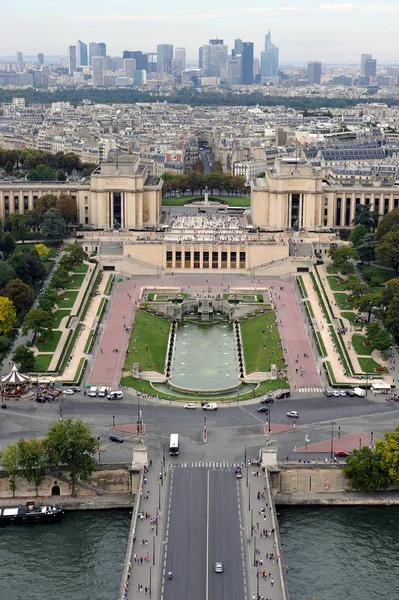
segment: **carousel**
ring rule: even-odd
[[[29,389],[30,381],[30,377],[19,372],[15,364],[14,363],[10,373],[0,378],[1,389],[1,393],[2,397],[11,398],[19,398],[22,396],[26,396],[31,394],[31,390]]]

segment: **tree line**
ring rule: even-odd
[[[164,197],[172,192],[179,192],[184,195],[187,192],[191,192],[191,196],[199,191],[203,192],[206,186],[211,194],[215,194],[217,190],[219,195],[224,193],[228,195],[232,194],[239,195],[249,193],[250,189],[246,184],[245,177],[239,176],[234,176],[229,173],[224,175],[219,171],[213,171],[205,175],[201,171],[196,170],[185,175],[175,175],[168,173],[164,173],[162,177],[164,181],[162,189]]]
[[[68,175],[76,172],[85,177],[90,175],[97,165],[90,163],[82,163],[77,155],[71,152],[69,153],[58,152],[55,154],[38,150],[7,150],[0,147],[0,167],[10,176],[26,177],[29,181],[66,181]]]

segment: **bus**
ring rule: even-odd
[[[179,443],[178,434],[171,434],[170,437],[170,445],[169,452],[171,456],[177,456],[179,453]]]

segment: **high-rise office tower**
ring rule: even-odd
[[[106,55],[106,45],[105,43],[101,43],[91,42],[89,45],[89,64],[92,65],[92,61],[93,57],[105,57]]]
[[[88,64],[88,49],[87,44],[79,40],[77,40],[77,65],[82,66],[87,66]]]
[[[372,59],[372,54],[361,54],[361,76],[365,76],[365,66],[366,60]]]
[[[365,60],[364,69],[364,76],[367,77],[371,78],[375,78],[377,74],[377,60],[375,59],[370,58]]]
[[[228,69],[227,82],[229,86],[237,85],[238,84],[240,79],[239,74],[240,70],[239,65],[239,61],[237,58],[233,58],[228,61]]]
[[[241,63],[241,83],[245,85],[252,85],[254,81],[254,44],[251,42],[242,42]]]
[[[69,54],[68,52],[69,58],[69,75],[73,75],[74,71],[75,73],[77,69],[77,50],[76,46],[69,46]]]
[[[92,79],[93,87],[100,87],[104,85],[104,58],[100,56],[92,56]]]
[[[42,67],[44,63],[44,54],[42,53],[38,53],[38,62],[40,67]]]
[[[242,55],[243,47],[243,43],[241,39],[237,38],[234,42],[234,47],[235,55]]]
[[[186,49],[181,47],[175,49],[175,57],[173,63],[173,70],[176,74],[176,75],[180,76],[183,70],[185,70],[186,66]]]
[[[158,44],[157,47],[157,72],[161,74],[163,73],[170,74],[172,73],[173,57],[173,45],[169,44]]]
[[[277,78],[278,76],[279,53],[279,49],[271,41],[271,35],[270,30],[265,37],[265,51],[261,53],[261,78]]]
[[[21,71],[23,68],[23,53],[19,51],[17,53],[17,66],[19,71]]]
[[[199,58],[198,65],[201,70],[203,67],[203,47],[200,47],[199,50]]]
[[[310,85],[319,84],[321,83],[321,62],[309,62],[308,65],[307,72],[307,76],[308,82]]]
[[[223,40],[217,39],[211,39],[209,44],[202,46],[202,67],[204,71],[204,75],[208,77],[219,77],[227,74],[228,47],[223,42]]]
[[[144,70],[148,71],[148,56],[141,51],[130,51],[127,50],[123,51],[123,59],[128,58],[134,58],[136,61],[136,70]]]
[[[133,58],[126,58],[124,59],[123,60],[124,72],[124,76],[132,79],[132,81],[134,77],[134,73],[136,70],[136,60]]]

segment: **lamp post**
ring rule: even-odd
[[[259,569],[257,569],[257,600],[261,599],[260,598],[259,587]]]
[[[362,440],[363,439],[359,438],[359,451],[361,449],[362,445]]]
[[[112,425],[114,429],[115,427],[115,415],[112,416],[113,425]]]
[[[251,487],[249,483],[249,488],[248,505],[248,509],[250,512],[251,508]]]
[[[149,579],[149,597],[151,600],[152,588],[152,567],[150,566],[149,572],[150,570]]]
[[[139,395],[137,395],[137,433],[141,432],[140,431],[140,406]]]
[[[333,430],[335,423],[333,420],[331,423],[331,450],[330,457],[332,462],[333,458],[333,445],[334,439],[333,434]]]
[[[253,537],[253,509],[251,509],[251,537]]]
[[[152,564],[155,565],[155,534],[153,534],[153,557]]]
[[[246,487],[248,487],[248,473],[247,456],[247,445],[245,441],[245,450],[244,457],[246,472]]]
[[[159,482],[158,491],[158,505],[160,511],[161,509],[161,482]]]
[[[374,446],[374,435],[372,430],[371,432],[371,447],[373,450]]]
[[[254,544],[253,561],[253,565],[256,566],[256,534],[254,534]]]
[[[271,404],[269,404],[268,413],[268,432],[270,435],[271,429]]]
[[[161,460],[160,468],[161,466],[160,477],[160,481],[162,488],[163,486],[163,465]]]
[[[165,442],[163,442],[163,466],[165,467],[166,462],[165,453]]]
[[[100,465],[101,460],[100,453],[100,437],[99,435],[97,439],[98,443],[98,462]]]
[[[339,425],[338,430],[338,437],[340,440],[341,432],[341,428]]]
[[[158,536],[158,510],[159,510],[157,506],[156,511],[156,521],[155,526],[156,532],[156,536]]]

